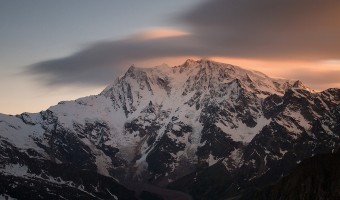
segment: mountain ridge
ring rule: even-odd
[[[225,173],[235,178],[228,190],[233,193],[254,184],[275,180],[285,174],[301,160],[320,153],[330,153],[339,146],[340,118],[340,89],[330,89],[320,92],[316,92],[306,87],[299,81],[271,78],[261,73],[247,70],[234,66],[203,59],[198,61],[188,60],[183,64],[171,68],[164,65],[152,68],[130,67],[125,74],[114,81],[99,94],[82,98],[72,101],[63,101],[39,113],[25,113],[15,116],[0,115],[0,140],[5,142],[0,148],[5,149],[14,147],[27,154],[35,154],[29,158],[58,163],[70,163],[80,169],[91,171],[114,178],[125,184],[134,181],[164,186],[198,170],[208,168],[217,163],[221,163]],[[5,166],[18,163],[2,154],[1,163]]]

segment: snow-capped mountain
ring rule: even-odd
[[[113,82],[98,95],[81,98],[74,101],[61,102],[45,111],[33,114],[27,113],[14,116],[0,115],[0,172],[2,176],[43,178],[40,171],[36,172],[29,163],[33,162],[50,163],[61,165],[71,165],[76,168],[98,173],[104,176],[112,177],[124,183],[135,181],[164,185],[187,177],[186,175],[218,165],[223,168],[223,172],[234,178],[226,188],[233,192],[240,190],[251,184],[261,183],[265,180],[275,180],[287,174],[289,170],[302,160],[320,153],[331,153],[340,146],[340,89],[329,89],[322,92],[315,92],[298,81],[271,78],[261,73],[203,59],[198,61],[188,60],[182,65],[173,67],[163,65],[152,68],[144,68],[130,67],[125,74]],[[184,186],[193,188],[195,183]],[[21,159],[17,154],[26,158]]]

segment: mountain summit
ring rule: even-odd
[[[161,66],[149,68],[130,67],[125,74],[113,82],[98,95],[81,98],[74,101],[61,102],[45,111],[33,114],[25,113],[14,116],[0,115],[0,173],[8,178],[19,177],[26,179],[43,179],[50,182],[57,175],[46,169],[46,163],[62,165],[71,165],[76,169],[86,170],[108,177],[112,177],[126,184],[136,181],[162,186],[171,183],[174,188],[180,186],[193,194],[199,186],[200,173],[218,167],[220,173],[227,177],[222,188],[223,194],[232,195],[252,185],[274,182],[285,175],[302,160],[316,154],[334,152],[340,145],[340,89],[330,89],[317,93],[307,87],[299,81],[271,78],[262,73],[243,69],[236,66],[203,59],[198,61],[188,60],[183,64],[173,67]],[[41,171],[34,170],[33,162],[40,163]],[[44,179],[41,170],[49,177]]]

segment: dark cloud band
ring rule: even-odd
[[[263,0],[212,0],[206,1],[190,11],[177,18],[177,22],[185,23],[191,31],[191,35],[142,40],[127,39],[123,40],[100,42],[86,48],[79,52],[64,58],[46,61],[32,65],[28,69],[29,73],[47,76],[46,80],[51,84],[83,83],[88,84],[102,84],[112,79],[112,74],[121,72],[121,68],[116,68],[132,60],[141,60],[162,57],[193,55],[200,56],[221,56],[245,58],[309,60],[340,59],[340,51],[340,1],[328,0],[287,0],[283,1]]]

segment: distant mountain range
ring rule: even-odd
[[[171,67],[163,65],[152,68],[144,68],[130,67],[125,74],[116,80],[97,95],[81,98],[74,101],[64,101],[39,113],[24,113],[16,116],[0,115],[0,197],[10,197],[20,199],[44,199],[48,198],[81,199],[130,199],[148,197],[161,198],[155,190],[142,192],[137,186],[145,185],[181,190],[189,194],[195,199],[217,199],[247,195],[261,195],[258,189],[282,179],[272,193],[265,190],[262,197],[278,197],[274,191],[286,184],[283,178],[302,161],[315,155],[335,153],[340,146],[340,89],[331,88],[321,92],[316,92],[299,81],[271,78],[260,72],[246,70],[236,66],[203,59],[198,61],[188,60],[182,65]]]

